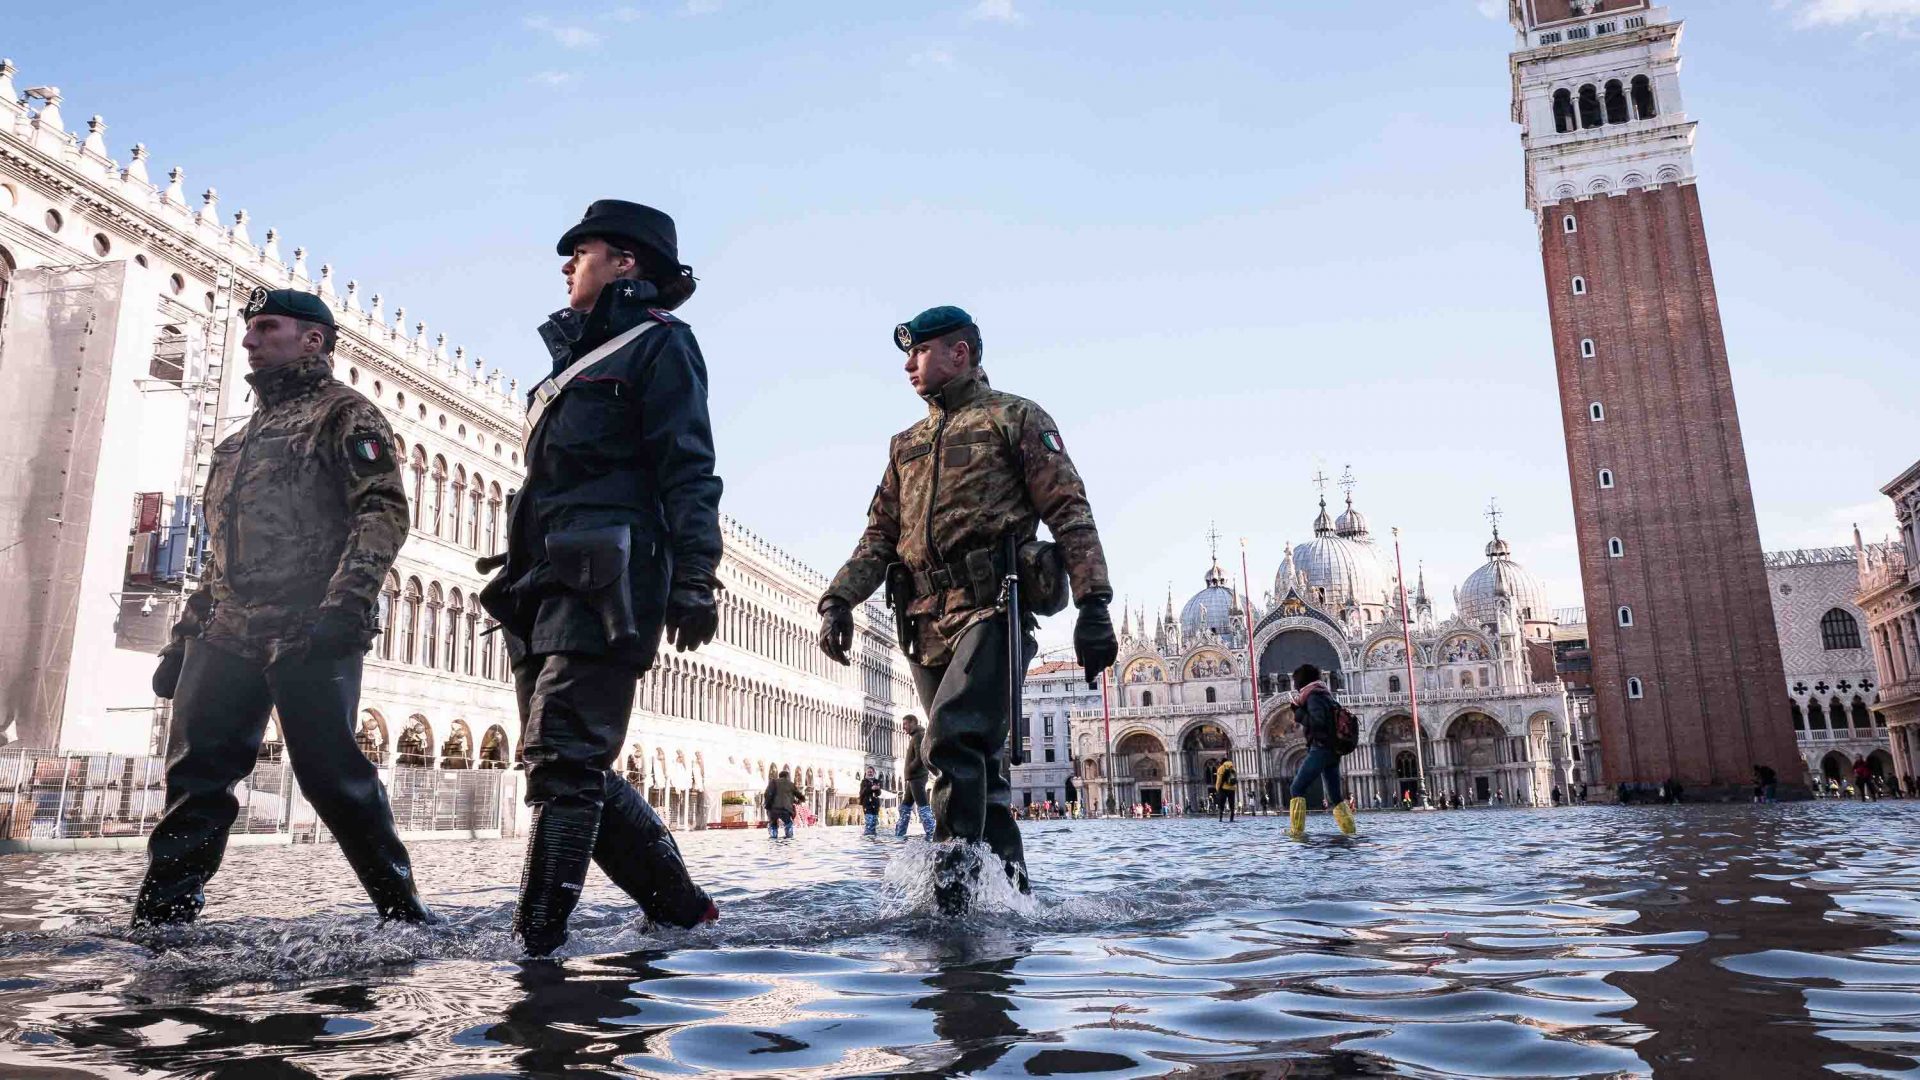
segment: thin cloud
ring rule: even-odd
[[[569,83],[574,79],[574,73],[562,71],[543,71],[528,76],[528,81],[545,86],[556,87]]]
[[[584,27],[559,23],[545,16],[529,16],[522,21],[526,28],[547,35],[564,48],[583,49],[595,47],[603,40],[600,34]]]
[[[953,69],[956,65],[956,60],[952,53],[947,50],[939,48],[930,48],[913,54],[908,58],[911,65],[918,67],[934,67],[946,69]]]
[[[1482,16],[1490,20],[1504,22],[1508,14],[1508,8],[1505,0],[1476,0],[1476,8]]]
[[[1024,20],[1024,16],[1015,9],[1013,0],[979,0],[969,12],[968,17],[973,20],[1015,24]]]
[[[1806,29],[1857,27],[1866,35],[1889,33],[1908,38],[1920,32],[1920,0],[1776,0],[1775,7],[1792,9],[1796,26]]]
[[[695,16],[711,14],[720,10],[722,6],[721,0],[685,0],[682,13],[689,16]]]

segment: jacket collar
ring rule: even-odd
[[[246,380],[254,389],[263,405],[273,406],[300,396],[332,379],[331,355],[323,354],[304,358],[266,371],[252,372],[245,376]]]
[[[923,396],[928,403],[930,416],[937,417],[943,412],[951,413],[978,399],[991,388],[984,369],[976,367],[955,377],[935,392]]]
[[[568,307],[555,312],[538,330],[553,359],[555,372],[561,370],[577,356],[585,353],[649,317],[650,311],[659,306],[659,293],[654,285],[643,280],[623,278],[615,280],[604,286],[591,309],[583,313]]]

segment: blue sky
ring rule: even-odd
[[[1539,261],[1508,104],[1509,27],[1489,0],[1379,4],[1054,2],[1050,0],[797,4],[742,0],[385,4],[352,1],[260,7],[115,2],[72,6],[8,4],[0,14],[0,51],[20,66],[20,85],[59,84],[70,125],[100,112],[115,156],[144,141],[157,177],[173,166],[294,246],[522,379],[545,369],[533,327],[564,298],[551,243],[594,197],[633,197],[673,212],[702,289],[684,310],[707,354],[728,511],[827,572],[851,546],[891,435],[920,415],[888,338],[892,324],[936,303],[961,303],[981,321],[994,383],[1047,405],[1087,479],[1120,591],[1155,608],[1199,588],[1214,520],[1234,575],[1246,536],[1257,593],[1268,588],[1285,543],[1309,538],[1316,470],[1352,466],[1377,533],[1397,524],[1435,587],[1450,590],[1481,562],[1490,496],[1506,509],[1503,531],[1562,606],[1579,603],[1574,543]],[[1770,548],[1850,542],[1851,522],[1882,534],[1891,516],[1876,487],[1913,461],[1919,226],[1909,194],[1920,163],[1910,91],[1920,73],[1920,0],[1678,0],[1702,195],[1765,544]]]

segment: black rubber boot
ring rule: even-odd
[[[937,909],[944,915],[957,918],[966,915],[974,905],[974,897],[981,881],[981,861],[972,849],[964,844],[956,844],[943,851],[936,862],[934,873],[934,897]]]
[[[602,808],[595,803],[570,801],[534,805],[531,831],[513,929],[530,955],[545,957],[567,941],[566,923],[578,902],[593,854]]]
[[[414,924],[431,924],[439,921],[419,895],[406,851],[395,839],[392,850],[382,851],[379,845],[341,840],[342,853],[352,867],[382,920],[397,920]]]
[[[135,928],[186,925],[193,923],[204,906],[204,879],[199,876],[176,876],[164,878],[150,871],[140,888],[134,904],[132,924]]]
[[[693,882],[672,836],[651,806],[621,777],[609,771],[598,836],[593,849],[593,859],[612,882],[635,900],[651,922],[686,928],[719,918],[717,909],[705,891]]]

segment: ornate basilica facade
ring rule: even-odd
[[[1360,806],[1376,806],[1412,788],[1424,762],[1428,792],[1457,794],[1467,802],[1544,805],[1582,780],[1571,750],[1566,689],[1554,673],[1553,613],[1539,580],[1519,565],[1496,527],[1483,563],[1455,596],[1456,615],[1437,618],[1422,575],[1407,601],[1413,625],[1403,628],[1392,553],[1375,544],[1364,516],[1352,506],[1350,483],[1345,513],[1330,519],[1323,497],[1310,542],[1289,549],[1267,597],[1249,615],[1216,558],[1198,591],[1175,616],[1171,596],[1158,622],[1126,612],[1110,717],[1093,708],[1073,713],[1070,734],[1079,786],[1095,806],[1167,808],[1174,812],[1206,805],[1211,772],[1228,757],[1236,763],[1242,803],[1280,802],[1306,751],[1285,693],[1290,672],[1308,661],[1326,670],[1340,700],[1360,721],[1361,745],[1341,765],[1346,789]],[[1414,689],[1419,703],[1420,746],[1414,746]]]

